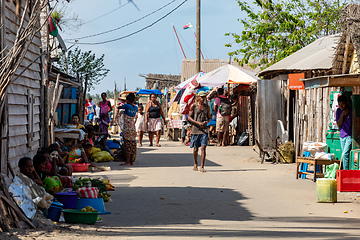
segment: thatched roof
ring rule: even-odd
[[[342,18],[343,32],[338,44],[333,61],[333,74],[342,74],[349,73],[352,55],[354,54],[354,48],[359,55],[360,51],[360,5],[354,4],[349,4],[344,10]],[[344,67],[344,59],[346,59],[346,64]]]

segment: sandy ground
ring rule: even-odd
[[[113,201],[105,205],[109,215],[102,215],[103,222],[92,225],[79,225],[57,224],[55,228],[46,228],[38,231],[22,230],[0,235],[0,239],[168,239],[215,239],[226,238],[249,239],[360,239],[360,193],[338,193],[338,203],[316,203],[316,184],[308,179],[295,179],[295,164],[274,164],[268,163],[260,164],[258,156],[250,147],[208,147],[206,166],[207,173],[193,172],[193,162],[191,149],[176,142],[162,142],[162,147],[143,147],[138,149],[138,157],[133,167],[120,167],[117,162],[104,163],[112,168],[112,172],[91,173],[81,174],[92,177],[109,178],[116,189],[112,194]]]

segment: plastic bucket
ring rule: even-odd
[[[62,204],[58,202],[53,202],[48,210],[48,218],[55,222],[58,222],[60,217],[61,212],[63,209]]]
[[[322,178],[318,178],[316,181],[316,182],[317,202],[322,203],[332,203],[337,202],[337,183],[335,179]]]
[[[85,207],[90,206],[99,212],[99,214],[110,214],[110,212],[106,212],[104,204],[103,198],[79,198],[76,203],[76,207],[75,208],[76,210],[80,210]]]
[[[55,195],[58,201],[62,203],[64,209],[74,209],[76,206],[77,199],[78,197],[76,193],[77,192],[72,191],[70,192],[64,192],[56,193]]]

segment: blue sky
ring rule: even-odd
[[[172,22],[180,36],[183,47],[188,58],[195,58],[195,37],[192,29],[183,30],[182,27],[189,22],[195,27],[196,23],[196,0],[189,0],[170,15],[153,26],[141,32],[129,37],[115,42],[99,45],[77,45],[84,51],[92,50],[98,56],[105,53],[105,67],[111,70],[108,75],[95,90],[91,90],[92,94],[114,89],[114,81],[123,89],[124,78],[126,78],[128,90],[133,90],[137,87],[143,88],[146,80],[138,75],[151,73],[158,74],[181,74],[181,64],[183,57],[180,47],[177,42],[172,26]],[[101,2],[94,0],[74,0],[68,8],[69,16],[75,13],[85,23],[75,31],[64,30],[61,34],[64,40],[71,39],[98,33],[118,27],[140,18],[147,14],[160,8],[172,0],[157,0],[153,1],[143,0],[134,0],[140,11],[131,4],[127,4],[128,0],[121,0],[122,7],[106,16],[88,23],[86,22],[94,19],[120,6],[120,0],[106,0]],[[233,49],[225,47],[225,44],[233,41],[231,37],[223,36],[228,32],[241,33],[242,27],[237,19],[244,18],[236,0],[202,0],[201,7],[201,24],[202,50],[206,58],[223,59],[228,59],[228,52]],[[79,40],[79,42],[100,42],[121,37],[136,31],[152,23],[165,15],[184,1],[176,0],[175,2],[158,12],[136,23],[105,35]],[[68,48],[72,43],[67,43]]]

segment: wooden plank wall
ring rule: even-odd
[[[8,117],[9,123],[9,158],[8,160],[13,169],[17,170],[17,164],[19,159],[24,156],[33,157],[36,153],[39,147],[40,131],[40,83],[41,77],[40,60],[38,60],[27,69],[27,70],[8,87],[8,103],[9,113]],[[12,1],[6,1],[5,16],[6,16],[5,27],[5,45],[10,49],[14,43],[21,16],[16,16],[15,11],[15,6]],[[21,65],[17,71],[15,78],[34,60],[40,55],[40,51],[41,43],[40,34],[37,34],[34,39]],[[29,93],[33,98],[34,102],[32,110],[33,116],[28,116],[29,106]],[[26,1],[22,1],[22,8],[20,14],[21,14]],[[26,19],[28,20],[30,14],[26,14]],[[33,135],[29,133],[29,130],[33,131]],[[39,23],[37,27],[41,27]],[[32,126],[28,126],[30,122]]]
[[[248,131],[248,114],[249,110],[248,103],[249,105],[248,96],[239,96],[239,131],[242,132],[246,132],[247,129]]]
[[[299,114],[299,119],[295,117],[294,122],[297,122],[298,133],[295,132],[295,135],[298,134],[298,143],[296,143],[299,150],[297,154],[302,155],[302,144],[307,141],[322,142],[326,142],[326,132],[329,128],[330,114],[330,92],[340,90],[337,88],[313,88],[315,89],[300,90],[296,96],[297,102],[296,100],[297,107]]]

